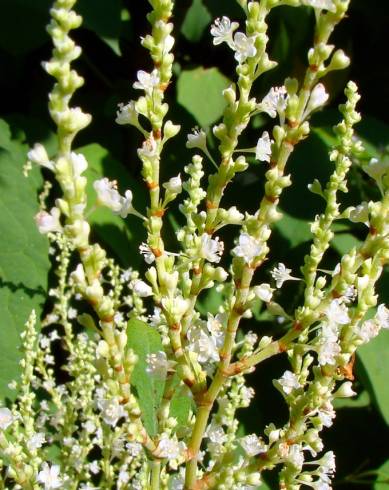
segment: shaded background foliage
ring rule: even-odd
[[[50,153],[55,153],[56,142],[47,109],[47,95],[53,82],[40,67],[41,61],[49,59],[51,47],[46,30],[50,0],[0,0],[0,103],[2,120],[0,126],[0,297],[0,340],[7,351],[0,356],[0,389],[2,396],[10,396],[5,384],[18,373],[15,329],[20,329],[31,307],[45,308],[43,300],[48,281],[47,245],[33,228],[32,217],[37,208],[35,196],[42,182],[38,172],[34,173],[32,183],[26,184],[21,175],[25,152],[36,141],[44,142]],[[389,2],[382,0],[352,0],[349,16],[337,29],[332,41],[351,55],[353,62],[349,69],[326,78],[325,83],[332,95],[329,106],[312,120],[313,133],[296,151],[289,165],[293,178],[293,187],[286,190],[281,202],[284,217],[276,226],[271,241],[269,268],[274,261],[284,261],[296,271],[309,247],[309,221],[323,208],[320,198],[306,190],[315,177],[323,183],[332,170],[326,155],[333,139],[330,127],[338,121],[337,104],[341,102],[344,83],[351,78],[359,85],[362,97],[359,108],[365,119],[356,129],[368,148],[366,158],[385,153],[389,140],[389,68],[382,54],[389,22]],[[90,162],[89,179],[94,179],[103,174],[119,180],[122,189],[132,188],[137,208],[144,209],[146,202],[136,150],[141,141],[136,131],[113,124],[117,102],[126,102],[136,95],[131,85],[138,69],[150,70],[150,64],[138,39],[148,31],[146,16],[149,7],[147,0],[78,0],[78,10],[84,17],[84,26],[72,35],[84,50],[75,67],[87,80],[73,102],[93,114],[93,122],[77,139],[76,146],[84,152]],[[166,93],[171,109],[169,117],[183,126],[180,136],[167,145],[162,171],[164,179],[176,175],[190,161],[190,154],[185,148],[185,135],[196,124],[207,128],[221,117],[224,102],[219,93],[235,78],[233,57],[226,46],[211,48],[209,25],[214,17],[225,15],[242,20],[242,10],[234,0],[178,0],[175,14],[176,58],[174,66],[174,82]],[[389,487],[389,428],[389,390],[386,377],[389,370],[389,332],[383,334],[361,350],[355,365],[357,398],[340,403],[336,423],[324,433],[328,448],[336,451],[338,468],[335,487],[383,489]],[[272,85],[281,84],[286,75],[301,78],[305,65],[305,54],[312,40],[313,16],[311,9],[282,7],[273,11],[270,17],[270,54],[280,65],[255,83],[254,94],[259,99]],[[271,381],[286,369],[286,359],[268,360],[249,378],[257,393],[255,404],[242,415],[245,431],[256,431],[271,421],[281,423],[287,418],[280,395],[272,388]],[[142,265],[136,248],[146,235],[141,225],[131,217],[125,222],[107,210],[99,210],[91,216],[95,235],[125,267]],[[227,192],[225,202],[253,211],[260,200],[264,167],[253,162],[249,169]],[[340,220],[332,248],[327,255],[325,266],[334,267],[340,255],[364,237],[364,227]],[[350,191],[343,201],[348,205],[377,197],[374,185],[357,169],[351,169]],[[253,146],[269,122],[266,118],[254,117],[241,147]],[[174,231],[183,220],[176,208],[169,209],[165,236],[168,249],[175,249]],[[288,311],[299,304],[302,291],[294,283],[286,287],[279,299]],[[258,308],[255,314],[258,334],[281,333],[283,326],[270,324],[266,312]],[[198,308],[204,312],[216,310],[221,298],[214,292],[203,296]],[[389,275],[387,270],[378,285],[382,300],[389,304]],[[25,267],[20,267],[20,257],[9,258],[13,248],[24,258]],[[222,238],[231,245],[234,235],[231,230]],[[268,273],[260,271],[257,279],[269,280]],[[268,485],[276,488],[270,474]],[[246,321],[244,328],[252,328],[252,322]],[[210,141],[211,151],[215,151],[215,142]]]

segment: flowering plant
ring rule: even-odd
[[[133,87],[137,96],[117,109],[116,123],[134,127],[139,135],[137,152],[147,200],[146,207],[134,203],[135,191],[120,180],[88,174],[88,156],[73,147],[76,135],[91,123],[91,116],[70,103],[73,95],[85,82],[72,66],[82,51],[68,34],[83,22],[74,0],[54,0],[48,30],[54,45],[51,59],[42,66],[56,80],[49,97],[49,110],[56,127],[58,149],[53,153],[37,142],[28,152],[25,174],[41,168],[46,179],[35,219],[39,232],[48,238],[55,273],[50,305],[39,332],[37,315],[33,309],[22,333],[21,377],[11,383],[15,401],[0,408],[0,488],[51,489],[254,489],[261,486],[268,471],[276,469],[281,489],[329,489],[335,469],[335,453],[324,448],[322,431],[333,424],[336,400],[352,397],[353,365],[356,350],[389,327],[389,310],[378,299],[375,287],[389,258],[389,181],[385,157],[371,157],[353,128],[361,120],[356,108],[359,98],[355,83],[348,81],[340,108],[341,120],[334,128],[328,160],[330,175],[327,181],[314,180],[307,191],[319,195],[323,203],[310,225],[311,242],[299,271],[275,260],[270,238],[282,215],[278,206],[284,190],[292,185],[295,169],[288,165],[296,147],[311,134],[310,118],[328,102],[327,75],[350,65],[348,56],[329,42],[333,31],[346,15],[350,0],[280,0],[240,1],[245,20],[241,24],[223,16],[213,21],[210,31],[215,49],[225,48],[235,62],[236,79],[223,89],[223,114],[209,130],[196,128],[187,137],[186,148],[192,152],[191,161],[181,167],[179,174],[162,179],[165,153],[174,152],[171,142],[181,130],[166,102],[174,70],[173,0],[149,0],[149,30],[141,40],[153,66],[148,72],[139,68]],[[282,5],[314,12],[314,33],[304,74],[257,95],[254,83],[277,65],[268,55],[268,15]],[[247,409],[256,395],[247,377],[268,359],[282,356],[288,365],[272,382],[289,414],[284,422],[269,422],[263,430],[243,433],[239,424],[241,409]],[[144,225],[134,237],[144,264],[125,267],[94,239],[92,215],[103,209],[118,222]],[[338,223],[359,223],[363,230],[359,244],[351,247],[329,268],[323,269]],[[239,201],[228,205],[228,190],[256,164],[263,170],[254,205],[245,210]],[[341,201],[352,167],[378,186],[374,197],[350,207]],[[249,148],[240,148],[246,129],[259,115],[266,125]],[[172,241],[164,239],[170,211],[177,204],[182,217]],[[201,300],[211,292],[219,297],[216,311],[207,311]],[[294,306],[283,304],[283,290],[293,288]]]

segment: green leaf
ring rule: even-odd
[[[142,412],[142,420],[149,435],[152,436],[156,435],[158,430],[157,423],[157,410],[163,397],[164,382],[149,375],[146,371],[147,364],[146,361],[147,354],[163,351],[162,341],[159,334],[156,329],[137,319],[131,319],[128,323],[127,332],[128,340],[127,345],[135,352],[138,357],[138,361],[134,369],[131,382],[136,391],[136,395]]]
[[[373,401],[379,409],[387,424],[389,424],[389,394],[388,383],[389,359],[387,354],[389,346],[389,331],[383,329],[379,335],[367,344],[362,346],[358,352],[358,356],[362,363],[368,378],[369,379],[361,379],[369,393]]]
[[[188,40],[192,42],[196,42],[200,40],[206,27],[208,26],[212,19],[211,15],[205,6],[203,5],[202,0],[194,0],[191,6],[188,10],[181,28],[181,32]]]
[[[311,240],[312,236],[310,231],[310,227],[308,222],[294,217],[284,212],[281,221],[276,222],[275,227],[283,237],[287,239],[290,243],[291,249],[298,245],[307,241]]]
[[[363,243],[350,233],[342,233],[340,234],[336,234],[333,239],[331,243],[332,247],[341,255],[348,253],[353,247],[359,247]]]
[[[79,14],[83,16],[83,26],[93,32],[111,48],[117,55],[121,55],[119,43],[119,38],[121,30],[121,18],[122,4],[121,0],[79,0],[76,6],[76,9]]]
[[[230,80],[221,74],[216,67],[207,69],[200,67],[195,69],[181,72],[177,84],[178,102],[196,119],[200,126],[205,127],[210,125],[216,121],[221,117],[226,106],[226,102],[223,97],[222,91],[230,85]]]
[[[388,490],[389,486],[389,460],[388,460],[378,468],[377,473],[378,473],[376,482],[374,484],[374,490]]]
[[[109,209],[104,207],[99,207],[89,216],[89,221],[93,228],[93,230],[101,241],[108,245],[120,260],[123,266],[139,266],[141,262],[141,257],[138,250],[139,245],[145,233],[140,219],[132,215],[130,215],[124,220]],[[140,201],[142,210],[142,197],[145,193],[139,183],[131,177],[122,164],[111,157],[106,149],[97,144],[91,144],[76,150],[84,154],[89,164],[86,174],[88,181],[87,189],[88,201],[92,206],[96,199],[96,194],[93,188],[93,182],[105,176],[111,180],[119,180],[121,187],[120,192],[123,194],[125,190],[129,189],[133,192],[134,198],[134,204],[136,208]]]
[[[38,212],[37,193],[42,183],[39,168],[34,168],[27,179],[22,172],[25,161],[27,148],[20,143],[10,140],[9,128],[4,121],[0,120],[0,235],[2,239],[0,243],[0,344],[2,348],[0,358],[0,398],[13,397],[13,392],[8,389],[8,383],[19,376],[19,366],[20,354],[18,350],[20,343],[20,334],[29,315],[34,307],[39,317],[46,296],[48,271],[50,266],[48,258],[48,240],[38,233],[33,216]]]
[[[190,411],[192,404],[192,399],[189,394],[189,390],[187,386],[180,384],[180,380],[176,374],[176,382],[175,391],[171,401],[169,415],[177,419],[177,427],[184,427],[187,425]]]

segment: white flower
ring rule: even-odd
[[[187,139],[186,146],[189,149],[196,148],[200,149],[205,152],[207,152],[206,134],[202,129],[194,128],[193,127],[192,132],[192,133],[187,135]]]
[[[129,472],[124,469],[122,469],[119,471],[117,483],[119,485],[124,485],[128,483],[130,479],[130,477]]]
[[[136,442],[128,442],[130,443],[126,443],[126,449],[127,449],[130,456],[135,457],[140,454],[140,453],[142,450],[142,446],[140,443]]]
[[[246,233],[241,233],[238,240],[238,244],[232,251],[233,254],[238,257],[242,257],[246,263],[250,263],[253,259],[260,255],[262,250],[262,246],[258,242],[256,239]]]
[[[89,463],[88,467],[90,472],[95,475],[99,473],[100,469],[99,461],[95,460],[90,463]]]
[[[211,34],[213,37],[213,44],[218,45],[225,42],[232,48],[234,47],[233,40],[232,36],[234,31],[240,26],[237,22],[231,22],[229,18],[224,15],[221,19],[219,18],[216,19],[211,27]]]
[[[244,449],[248,456],[255,456],[261,453],[266,452],[267,447],[259,437],[255,434],[250,434],[240,439],[239,442],[243,449]]]
[[[341,398],[339,397],[345,398],[354,396],[357,393],[352,390],[352,382],[348,381],[344,382],[334,394],[335,399],[336,398]]]
[[[130,101],[129,103],[125,105],[121,103],[117,105],[119,109],[116,114],[117,116],[115,120],[116,123],[122,125],[128,124],[133,125],[138,125],[138,115],[136,110],[134,101]]]
[[[40,432],[34,434],[27,442],[26,444],[29,451],[34,451],[42,446],[45,442],[45,434]]]
[[[166,353],[163,351],[159,351],[159,352],[147,354],[146,359],[146,365],[147,363],[146,371],[150,374],[160,378],[165,378],[168,368],[169,363],[167,359]]]
[[[69,160],[72,170],[73,177],[77,177],[79,176],[87,169],[88,165],[86,158],[82,154],[78,154],[74,152],[71,152]]]
[[[255,37],[251,36],[247,37],[244,33],[238,32],[234,34],[233,46],[235,50],[235,54],[234,57],[240,64],[246,61],[247,58],[255,56],[257,52],[257,50],[254,44],[255,42]]]
[[[270,302],[271,301],[274,289],[270,287],[270,285],[266,283],[262,284],[254,287],[253,289],[255,296],[256,296],[262,301],[266,302]]]
[[[261,111],[266,112],[270,117],[275,118],[277,113],[281,113],[285,111],[287,103],[287,93],[286,89],[283,85],[282,87],[272,87],[269,92],[262,101],[257,107]]]
[[[157,70],[153,70],[150,74],[142,70],[137,71],[137,79],[139,80],[132,85],[136,89],[144,90],[146,94],[151,95],[155,87],[159,86],[160,80],[159,75]]]
[[[224,242],[219,241],[219,237],[212,239],[206,232],[201,236],[200,247],[200,256],[210,262],[219,263],[223,252],[224,248]]]
[[[207,429],[205,433],[205,437],[209,438],[212,443],[218,444],[222,444],[227,441],[227,436],[224,431],[221,425],[217,424],[213,419],[211,423],[207,428]]]
[[[257,143],[255,152],[256,158],[257,160],[262,161],[270,162],[271,152],[272,152],[271,147],[272,143],[274,143],[274,141],[270,139],[269,134],[266,130],[262,136],[263,137],[259,138]]]
[[[325,9],[334,12],[336,12],[336,8],[334,2],[333,4],[333,0],[302,0],[302,4],[308,6],[310,6],[316,9]]]
[[[173,177],[167,182],[163,184],[163,186],[166,190],[172,194],[177,194],[181,193],[182,189],[182,181],[179,173],[179,175],[175,177]]]
[[[132,205],[132,201],[133,197],[132,193],[129,189],[125,191],[125,195],[124,197],[120,196],[120,202],[121,206],[119,210],[117,212],[122,218],[126,218],[129,214],[137,214],[134,209]]]
[[[247,407],[249,406],[251,401],[254,397],[255,393],[255,391],[252,387],[242,386],[241,390],[240,391],[240,395],[241,399],[242,407]]]
[[[304,120],[310,113],[319,108],[323,106],[328,100],[329,96],[325,89],[324,85],[322,83],[318,83],[313,89],[311,93],[309,101],[303,115]]]
[[[354,223],[363,223],[368,226],[369,226],[369,210],[368,206],[369,206],[368,202],[363,201],[359,206],[353,207],[349,210],[349,220]]]
[[[206,325],[209,332],[213,338],[217,348],[221,348],[224,342],[224,336],[225,338],[223,323],[227,322],[226,321],[227,317],[225,313],[219,313],[215,316],[208,312]]]
[[[103,399],[98,401],[98,407],[101,411],[102,418],[106,424],[115,427],[119,419],[126,416],[126,412],[123,406],[119,402],[115,397],[110,399]]]
[[[346,305],[342,303],[340,298],[335,298],[337,299],[332,300],[330,304],[324,311],[324,313],[327,318],[329,323],[339,324],[341,325],[348,324],[350,321]]]
[[[50,161],[48,156],[46,150],[42,144],[36,143],[32,149],[27,153],[28,160],[36,164],[47,168],[53,171],[55,170],[54,162]]]
[[[304,461],[304,457],[300,445],[296,444],[294,444],[289,447],[288,456],[287,458],[289,463],[290,463],[297,468],[301,469],[303,465]]]
[[[97,194],[97,199],[100,204],[105,206],[109,208],[113,211],[119,213],[122,208],[122,199],[118,191],[116,186],[116,182],[109,181],[109,178],[103,178],[96,181],[92,184]]]
[[[278,381],[281,386],[283,390],[287,395],[291,393],[293,389],[297,389],[301,387],[301,386],[295,374],[288,370],[286,371],[285,371],[283,375]]]
[[[153,159],[158,156],[158,146],[156,141],[152,135],[142,143],[142,148],[138,150],[138,154],[139,156],[142,160],[147,159]]]
[[[50,467],[45,461],[42,466],[42,470],[38,473],[37,477],[37,481],[43,484],[45,490],[48,490],[52,489],[61,488],[63,484],[61,479],[59,478],[60,470],[59,465],[53,465]]]
[[[189,328],[187,333],[187,337],[189,342],[188,346],[188,350],[197,354],[199,363],[216,362],[220,361],[217,342],[217,337],[208,334],[204,329],[202,324],[196,324]]]
[[[41,211],[36,214],[34,218],[38,228],[38,231],[42,234],[46,234],[52,232],[59,232],[63,229],[59,221],[60,213],[59,208],[54,207],[50,210],[50,214],[45,211]]]
[[[8,408],[4,407],[0,408],[0,429],[5,430],[13,423],[14,419],[14,417],[12,413]]]
[[[382,304],[378,306],[377,310],[376,319],[381,328],[388,329],[389,329],[389,310],[384,306],[386,305]]]
[[[78,314],[78,312],[75,308],[71,307],[68,310],[68,319],[70,319],[71,320],[76,318]]]
[[[134,293],[140,297],[147,297],[152,295],[153,293],[152,289],[148,284],[141,280],[133,280],[131,284]]]
[[[162,434],[158,444],[156,452],[160,458],[174,459],[178,459],[183,452],[186,448],[185,443],[169,438],[166,434]]]
[[[360,326],[358,326],[355,333],[363,343],[366,343],[370,341],[370,340],[378,335],[381,327],[380,326],[376,321],[371,319],[372,320],[367,320],[363,322]]]
[[[381,160],[376,158],[372,158],[367,166],[362,167],[365,172],[372,178],[376,181],[378,186],[383,194],[382,179],[385,174],[386,174],[389,169],[389,159]]]
[[[340,355],[341,349],[337,342],[324,342],[320,344],[317,349],[319,365],[323,365],[328,364],[333,365],[335,364],[336,356]]]
[[[276,286],[277,288],[281,288],[284,282],[288,280],[300,280],[300,279],[292,276],[289,274],[293,271],[292,270],[287,268],[286,267],[283,263],[279,263],[270,273],[273,278],[276,282]]]
[[[234,207],[230,207],[227,211],[227,215],[224,219],[230,224],[239,224],[243,221],[244,217],[245,216],[241,213],[240,213],[236,206],[232,206]]]
[[[142,243],[139,247],[139,250],[143,257],[146,263],[149,264],[153,263],[155,260],[155,256],[148,245],[146,243]]]

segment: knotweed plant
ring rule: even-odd
[[[266,471],[277,469],[280,489],[329,489],[335,469],[335,455],[323,447],[322,432],[334,422],[334,399],[354,396],[352,367],[356,349],[389,327],[389,310],[378,301],[374,288],[389,257],[389,179],[385,162],[363,159],[364,150],[353,129],[360,119],[356,107],[359,97],[355,83],[347,83],[328,163],[332,173],[327,183],[313,182],[308,190],[322,196],[322,211],[311,224],[312,243],[299,272],[282,263],[271,269],[266,263],[273,256],[269,244],[273,226],[282,216],[278,208],[283,190],[292,184],[295,171],[287,163],[296,146],[310,134],[310,116],[329,100],[323,76],[349,66],[349,57],[331,44],[331,33],[347,14],[350,0],[240,0],[247,19],[241,24],[225,16],[214,20],[210,32],[216,49],[225,42],[236,65],[236,81],[222,92],[226,103],[223,117],[208,133],[198,128],[188,135],[186,145],[194,154],[178,174],[163,183],[160,178],[168,141],[180,132],[180,121],[171,121],[165,95],[172,85],[174,0],[149,0],[149,30],[140,41],[154,67],[148,71],[139,70],[133,85],[140,97],[119,105],[116,123],[134,126],[140,132],[138,153],[148,202],[146,210],[134,209],[131,190],[105,177],[94,181],[95,202],[86,201],[88,159],[72,147],[76,134],[91,123],[91,116],[70,101],[84,80],[71,66],[82,51],[68,35],[82,24],[74,0],[54,0],[48,29],[54,44],[52,58],[42,66],[56,80],[49,97],[49,112],[57,128],[58,154],[50,156],[40,142],[29,151],[26,175],[31,165],[39,165],[50,178],[41,197],[41,210],[36,217],[37,228],[50,242],[55,282],[50,292],[52,310],[42,321],[42,331],[33,310],[22,335],[22,376],[11,384],[17,394],[15,404],[0,407],[0,489],[127,489],[246,490],[259,488]],[[268,56],[267,18],[271,10],[283,5],[314,9],[315,23],[312,45],[307,53],[305,73],[299,79],[289,78],[260,96],[252,89],[255,81],[277,65]],[[245,376],[272,356],[283,356],[290,367],[272,382],[290,413],[285,425],[268,424],[263,433],[243,433],[237,418],[256,396]],[[142,221],[145,234],[136,238],[145,266],[140,270],[124,269],[92,238],[88,216],[100,205],[129,222]],[[248,167],[248,153],[265,169],[254,213],[236,206],[224,207],[225,192]],[[334,236],[333,223],[340,218],[365,224],[364,242],[346,253],[332,271],[320,268]],[[346,191],[350,166],[359,166],[378,187],[382,199],[345,207],[340,200]],[[177,231],[175,244],[167,251],[163,236],[170,204],[177,199],[185,223]],[[241,137],[253,117],[259,114],[269,122],[269,130],[258,135],[251,148],[241,148]],[[287,280],[303,291],[302,301],[289,313],[277,301]],[[214,287],[223,298],[218,314],[202,313],[198,306],[201,293]],[[275,325],[273,337],[262,334],[251,311],[258,303]],[[224,246],[219,231],[226,226],[236,239],[232,247]],[[256,279],[261,268],[269,275],[268,284]],[[250,331],[240,329],[242,319],[251,326]],[[276,326],[282,318],[283,330]]]

